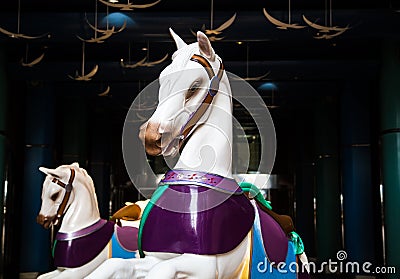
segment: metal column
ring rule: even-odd
[[[82,168],[87,168],[87,130],[89,125],[87,125],[87,107],[85,98],[73,97],[65,97],[62,101],[62,107],[63,111],[62,115],[63,119],[62,142],[62,164],[70,164],[77,161]]]
[[[110,118],[107,114],[106,109],[100,108],[92,109],[90,115],[90,136],[89,140],[90,144],[89,151],[90,151],[89,172],[93,180],[95,186],[99,209],[102,218],[109,218],[110,190],[110,163],[109,165],[111,154],[110,145],[110,136],[119,136],[111,134],[110,123]]]
[[[399,237],[400,227],[400,212],[399,208],[400,196],[400,72],[399,43],[385,42],[383,49],[383,56],[380,94],[381,100],[381,140],[382,162],[382,179],[384,195],[385,216],[386,252],[386,262],[388,266],[395,266],[398,273],[400,270],[400,241]]]
[[[4,198],[3,193],[4,195],[5,173],[5,156],[6,148],[5,150],[6,140],[6,106],[7,99],[6,97],[7,93],[6,84],[6,75],[4,70],[5,64],[4,57],[2,49],[0,49],[0,213],[0,239],[3,239],[3,223],[4,215],[3,209],[4,203],[3,205]],[[0,273],[3,274],[3,252],[0,263]]]
[[[40,209],[42,184],[44,180],[44,175],[37,169],[41,166],[53,167],[54,122],[54,100],[52,87],[46,84],[40,84],[36,86],[28,88],[25,107],[25,147],[24,180],[22,194],[21,227],[23,231],[21,235],[20,258],[20,272],[41,272],[48,271],[50,267],[49,232],[36,223],[36,217]]]
[[[342,96],[341,107],[341,117],[342,171],[344,226],[344,234],[345,248],[349,261],[356,261],[360,263],[368,261],[374,263],[376,244],[375,238],[376,224],[375,203],[374,194],[379,192],[374,190],[373,180],[371,170],[371,140],[370,136],[371,132],[369,84],[360,82],[356,83],[352,83],[356,85],[347,84]]]
[[[335,259],[337,251],[341,249],[341,225],[340,194],[339,169],[338,162],[338,117],[337,106],[333,97],[327,97],[316,107],[315,124],[315,135],[316,161],[315,165],[316,173],[316,230],[317,238],[316,245],[318,261],[326,261],[330,259]]]
[[[306,252],[308,256],[315,257],[315,239],[314,216],[314,180],[315,170],[313,154],[314,153],[313,146],[313,127],[310,123],[310,121],[313,117],[311,110],[306,108],[296,111],[295,123],[296,135],[296,151],[297,155],[296,162],[295,188],[296,200],[296,230],[300,235],[304,243]]]
[[[62,107],[63,111],[62,115],[63,119],[62,142],[62,164],[70,164],[77,162],[81,167],[86,168],[88,155],[87,152],[87,131],[88,127],[87,122],[87,107],[85,98],[81,97],[77,97],[65,97],[62,101]]]

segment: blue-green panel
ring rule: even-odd
[[[25,232],[29,232],[29,237],[22,237],[20,251],[20,272],[43,272],[49,270],[51,261],[50,254],[50,243],[49,232],[36,223],[36,217],[39,212],[41,204],[41,196],[42,184],[45,177],[38,169],[41,166],[53,167],[53,149],[55,129],[54,102],[54,94],[52,85],[42,84],[36,87],[27,89],[25,109],[25,145],[24,180],[22,194],[22,200],[21,217],[22,215],[21,226]]]

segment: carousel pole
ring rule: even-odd
[[[3,239],[3,224],[4,215],[3,208],[4,204],[3,203],[4,199],[3,194],[4,196],[5,176],[5,156],[6,148],[5,150],[6,140],[6,104],[7,100],[6,95],[7,95],[6,82],[6,75],[4,70],[5,66],[4,55],[2,49],[0,49],[0,204],[1,208],[0,219],[0,239]],[[0,265],[0,273],[4,274],[3,273],[3,253],[2,255]],[[2,249],[4,244],[2,241]]]
[[[399,208],[400,194],[400,91],[400,67],[398,42],[385,42],[383,46],[383,53],[380,92],[381,126],[382,180],[384,196],[385,220],[385,233],[386,265],[396,267],[396,271],[400,270],[400,241],[398,236],[400,229],[400,212]],[[394,275],[387,278],[398,278]]]
[[[44,176],[38,169],[41,166],[53,167],[53,150],[55,129],[54,128],[54,93],[51,85],[44,83],[30,85],[27,89],[25,108],[25,145],[24,176],[23,189],[21,189],[22,200],[21,213],[21,223],[20,268],[20,273],[43,272],[48,271],[50,267],[49,236],[49,231],[44,229],[36,223],[36,217],[39,212],[41,204],[41,193]]]
[[[317,257],[319,262],[335,259],[337,253],[341,247],[341,223],[339,170],[338,155],[338,119],[337,106],[333,96],[326,96],[317,106],[315,112],[315,148],[316,156],[315,167],[316,175],[315,179],[316,185],[316,233],[317,237],[316,242]]]
[[[344,222],[344,237],[345,249],[347,253],[347,259],[351,261],[375,263],[375,254],[377,242],[375,236],[376,227],[375,210],[376,209],[374,197],[378,192],[373,189],[373,183],[371,159],[371,121],[369,87],[368,83],[357,82],[356,87],[349,84],[345,87],[341,102],[341,140],[343,200]]]

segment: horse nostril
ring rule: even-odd
[[[161,138],[159,138],[159,139],[155,141],[155,143],[157,147],[161,147]]]
[[[51,223],[51,218],[47,216],[41,215],[41,214],[36,217],[36,222],[40,225],[45,226],[43,227],[48,228]]]
[[[44,218],[43,217],[45,216],[39,215],[36,217],[36,222],[41,225],[43,225],[44,219],[43,221]]]

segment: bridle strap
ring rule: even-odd
[[[211,65],[208,60],[204,57],[200,55],[194,54],[190,60],[198,63],[203,66],[207,73],[209,77],[210,81],[210,85],[208,89],[205,97],[202,102],[193,114],[189,118],[185,125],[181,129],[181,133],[179,141],[179,146],[182,146],[183,143],[187,138],[190,133],[196,124],[204,114],[213,100],[214,96],[218,93],[219,89],[219,85],[223,75],[224,69],[223,63],[219,59],[220,65],[217,75],[215,75]]]
[[[206,70],[210,80],[215,76],[215,74],[210,63],[209,62],[206,58],[202,56],[197,54],[193,54],[190,60],[198,63],[202,65],[205,69]],[[223,71],[224,71],[224,67],[221,61],[219,59],[220,63],[220,67],[218,72],[217,75],[220,81],[222,79]]]
[[[209,62],[206,58],[200,55],[194,54],[191,58],[190,60],[198,63],[202,65],[205,69],[206,70],[210,80],[214,77],[215,74],[210,63]]]
[[[53,178],[52,182],[64,188],[65,190],[64,196],[62,201],[58,208],[56,216],[53,222],[57,224],[64,212],[68,203],[73,187],[73,183],[75,176],[75,170],[72,168],[70,169],[71,173],[68,183],[66,184],[56,178]]]

